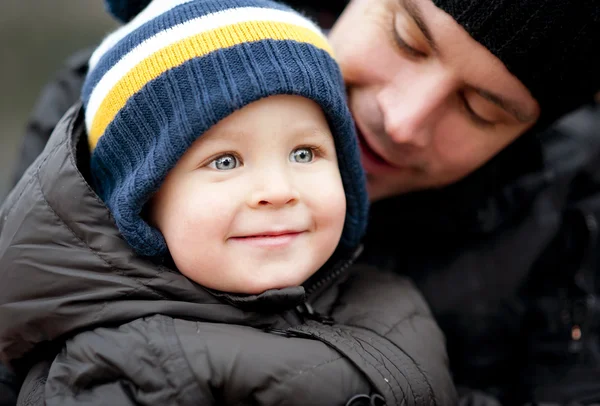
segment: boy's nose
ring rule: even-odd
[[[270,170],[265,172],[255,184],[254,189],[250,195],[249,205],[254,208],[267,207],[281,207],[293,204],[297,202],[299,198],[299,192],[293,187],[293,183],[287,174],[277,170]]]

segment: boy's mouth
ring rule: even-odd
[[[261,232],[256,234],[232,237],[229,239],[235,242],[246,244],[253,246],[267,248],[277,248],[286,246],[293,242],[298,237],[306,231],[284,230],[279,231],[269,231]]]

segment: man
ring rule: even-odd
[[[421,0],[379,1],[352,0],[330,33],[347,82],[351,108],[357,123],[373,206],[367,246],[374,259],[388,258],[391,251],[397,270],[411,275],[425,294],[447,336],[452,369],[456,384],[467,392],[479,389],[507,404],[540,401],[589,403],[600,401],[600,387],[590,384],[600,376],[597,347],[591,348],[597,337],[593,319],[594,270],[585,250],[594,250],[595,219],[600,207],[592,204],[596,195],[598,171],[591,167],[577,172],[563,162],[590,158],[567,154],[549,166],[551,133],[538,136],[539,130],[588,99],[598,90],[598,58],[589,47],[599,43],[599,6],[590,2],[505,2]]]
[[[529,402],[591,404],[600,401],[600,347],[598,343],[596,270],[597,224],[600,214],[600,172],[594,154],[598,149],[598,114],[592,106],[593,94],[599,90],[600,5],[592,0],[553,1],[417,0],[351,0],[330,34],[347,83],[350,106],[357,124],[372,201],[371,225],[365,243],[368,260],[390,264],[413,279],[424,293],[447,337],[452,370],[465,404],[523,404]],[[31,134],[47,133],[56,122],[47,109],[49,101],[78,88],[85,71],[85,56],[68,70],[59,87],[46,93],[47,98]],[[589,102],[589,107],[551,130],[542,131],[562,115]],[[55,117],[59,117],[74,100],[66,98],[63,106],[56,104]],[[591,123],[592,129],[581,128],[581,122]]]
[[[600,402],[600,386],[590,384],[600,377],[600,359],[595,357],[597,330],[593,324],[594,270],[585,250],[593,254],[599,205],[593,205],[599,172],[592,167],[578,173],[563,160],[586,160],[590,157],[565,156],[557,160],[561,165],[549,166],[551,133],[538,136],[539,131],[568,111],[590,99],[598,88],[598,58],[589,47],[600,42],[599,6],[590,2],[548,2],[540,1],[502,2],[427,0],[377,1],[353,0],[330,33],[347,82],[351,109],[358,127],[373,206],[367,246],[374,259],[392,258],[398,271],[411,275],[425,294],[447,336],[452,369],[456,384],[467,392],[479,389],[507,404],[520,404],[527,401]],[[569,21],[582,22],[570,27]]]

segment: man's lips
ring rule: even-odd
[[[395,172],[408,169],[408,167],[396,165],[388,161],[374,150],[369,144],[364,134],[357,125],[356,129],[358,138],[359,146],[361,150],[362,163],[365,170],[369,173],[374,174],[372,173]]]

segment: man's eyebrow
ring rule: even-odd
[[[399,0],[401,7],[403,7],[414,21],[425,37],[429,45],[435,53],[439,53],[437,45],[434,40],[428,27],[424,20],[423,15],[420,9],[413,0]]]
[[[493,93],[479,88],[474,88],[474,91],[482,97],[506,111],[516,118],[519,121],[523,123],[528,123],[533,121],[536,119],[535,115],[530,113],[525,113],[526,109],[521,106],[518,102],[511,100],[507,99],[503,97]]]

